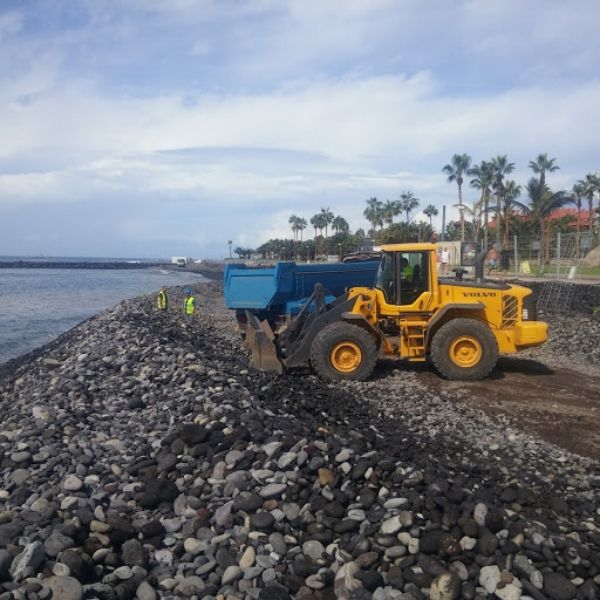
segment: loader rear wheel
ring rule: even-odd
[[[378,352],[375,340],[364,328],[344,322],[339,322],[327,325],[315,338],[311,347],[310,361],[316,372],[325,379],[338,380],[366,380],[371,374],[376,364]]]
[[[431,343],[430,352],[431,359],[437,370],[446,378],[456,380],[477,380],[485,378],[495,367],[498,357],[498,348],[496,339],[488,327],[483,323],[474,319],[466,318],[456,318],[445,323],[435,334]]]

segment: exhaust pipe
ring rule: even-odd
[[[487,254],[487,250],[485,249],[479,252],[476,256],[475,261],[475,282],[480,283],[484,281],[484,264],[485,258]]]

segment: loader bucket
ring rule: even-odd
[[[252,366],[258,369],[269,372],[283,373],[283,365],[277,354],[277,350],[274,342],[275,337],[269,324],[266,320],[260,321],[252,314],[247,323],[245,344],[251,352],[252,357],[251,362]]]
[[[244,334],[244,343],[243,341],[244,346],[248,351],[252,351],[252,346],[254,342],[255,333],[255,329],[251,326],[247,324]]]

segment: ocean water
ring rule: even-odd
[[[124,299],[159,290],[163,286],[176,286],[206,281],[201,275],[187,272],[167,271],[153,268],[120,270],[74,269],[0,269],[0,364],[49,342],[78,323],[119,302]]]

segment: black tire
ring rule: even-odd
[[[376,341],[371,334],[359,326],[344,322],[336,322],[325,327],[315,338],[311,346],[310,361],[313,368],[322,378],[332,380],[350,380],[363,381],[369,378],[372,373],[378,358],[378,350]],[[337,358],[341,358],[345,349],[360,348],[360,358],[357,353],[355,363],[351,360],[347,363],[348,370],[341,370],[335,366],[334,351]]]
[[[430,348],[430,357],[434,365],[441,375],[452,380],[479,380],[488,376],[495,367],[498,357],[498,348],[497,341],[487,325],[477,320],[469,318],[455,318],[442,325],[434,335]]]

